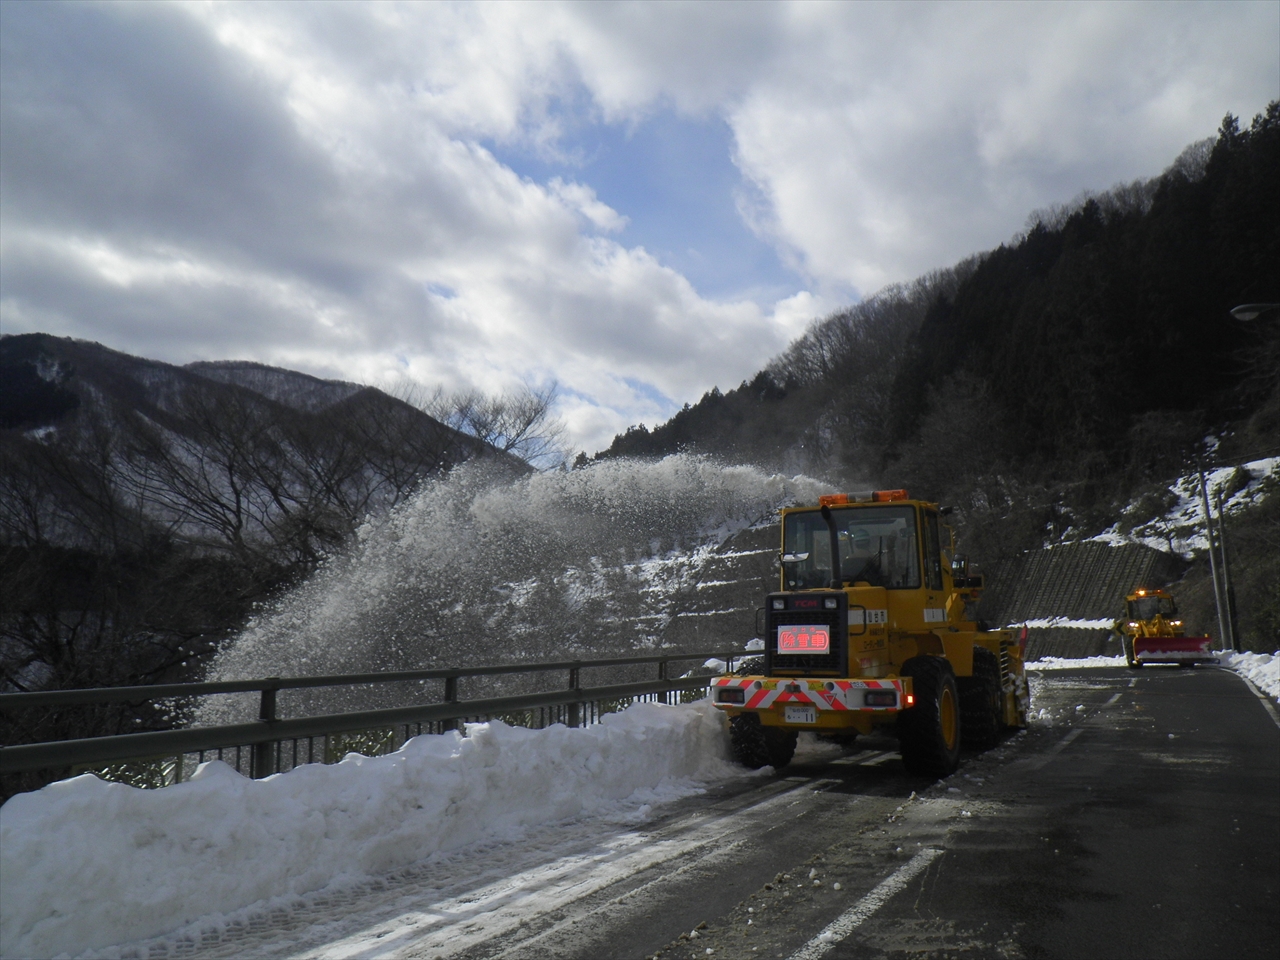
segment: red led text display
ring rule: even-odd
[[[826,625],[790,625],[778,627],[777,640],[777,652],[782,653],[827,653],[830,648],[830,627]]]

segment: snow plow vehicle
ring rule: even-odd
[[[783,767],[792,760],[799,731],[811,731],[845,740],[877,730],[897,733],[905,766],[912,772],[941,778],[957,769],[961,743],[981,750],[996,743],[1003,728],[1025,726],[1030,699],[1024,669],[1024,643],[1007,630],[986,630],[974,618],[984,582],[958,554],[936,504],[910,499],[904,489],[819,497],[819,504],[782,510],[781,590],[768,594],[763,612],[763,656],[746,662],[737,672],[712,680],[712,702],[728,714],[734,758],[748,767]],[[947,531],[947,550],[943,550],[942,529]]]
[[[1124,616],[1115,622],[1113,630],[1119,635],[1128,668],[1137,669],[1148,663],[1173,663],[1190,668],[1197,663],[1217,663],[1211,652],[1212,638],[1208,636],[1187,637],[1174,600],[1168,593],[1160,589],[1140,589],[1126,596]]]

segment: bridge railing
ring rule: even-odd
[[[672,697],[688,697],[707,688],[710,676],[669,676],[669,664],[716,659],[731,663],[745,655],[740,651],[687,653],[326,676],[242,680],[0,694],[0,712],[114,702],[142,702],[258,692],[259,712],[257,721],[25,744],[0,746],[0,775],[59,770],[69,773],[114,765],[149,765],[150,774],[129,779],[136,784],[159,786],[181,781],[198,764],[213,756],[258,779],[306,762],[334,762],[351,749],[365,753],[388,753],[413,736],[455,729],[460,723],[502,719],[524,726],[541,727],[557,722],[575,726],[597,722],[602,715],[642,700],[670,701]],[[277,695],[280,690],[443,680],[442,697],[405,706],[287,718],[277,716]],[[458,682],[461,678],[565,671],[569,681],[563,689],[484,699],[458,699]],[[581,686],[583,669],[656,664],[657,679],[597,686]]]

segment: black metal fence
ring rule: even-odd
[[[391,752],[413,736],[456,729],[460,723],[500,719],[519,725],[540,728],[556,723],[578,726],[597,722],[601,716],[642,700],[668,701],[706,689],[710,676],[668,676],[670,663],[716,659],[731,662],[744,656],[740,650],[377,673],[0,694],[0,711],[51,709],[97,703],[178,700],[226,694],[259,693],[259,712],[257,721],[28,744],[0,746],[0,775],[54,770],[72,773],[89,769],[126,774],[119,777],[141,786],[161,786],[181,781],[200,763],[213,757],[233,765],[240,772],[258,779],[309,762],[335,762],[351,751],[370,754]],[[426,703],[431,691],[424,690],[417,703],[405,706],[284,719],[277,715],[278,690],[423,682],[444,681],[441,696]],[[564,689],[485,699],[459,700],[459,678],[555,672],[567,672],[568,682]],[[656,664],[658,676],[655,680],[585,687],[580,682],[583,669]]]

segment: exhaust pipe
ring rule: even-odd
[[[843,589],[843,581],[841,573],[838,538],[838,533],[830,507],[823,505],[821,509],[821,514],[828,527],[830,536],[832,579],[829,585],[832,589]]]

